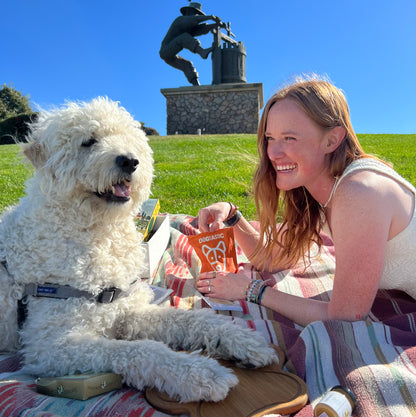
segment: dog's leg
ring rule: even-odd
[[[238,380],[231,370],[220,365],[216,360],[200,355],[196,352],[189,353],[183,352],[175,352],[161,342],[150,340],[131,341],[100,338],[92,336],[78,335],[74,344],[75,338],[70,337],[63,344],[61,339],[55,343],[49,343],[49,350],[37,351],[35,347],[26,349],[26,360],[33,358],[36,363],[27,365],[25,370],[38,375],[46,372],[49,376],[73,373],[77,370],[83,372],[91,371],[95,372],[110,371],[121,375],[124,382],[140,390],[146,387],[155,387],[184,402],[204,400],[213,401],[219,401],[225,398],[229,389],[237,385]]]
[[[17,310],[17,304],[16,297],[14,297],[14,292],[18,293],[18,288],[15,288],[12,277],[9,274],[3,264],[0,263],[0,351],[14,351],[18,349],[19,345]]]
[[[128,349],[124,352],[118,349],[114,359],[114,372],[120,372],[124,375],[126,383],[130,384],[141,390],[144,386],[153,386],[184,402],[204,400],[211,401],[220,401],[226,397],[230,389],[238,384],[238,379],[229,369],[222,366],[213,359],[202,356],[197,353],[174,352],[165,345],[159,342],[147,340],[143,341],[125,342]],[[135,360],[131,361],[128,343],[140,344]]]
[[[210,356],[232,360],[243,366],[253,367],[262,367],[278,360],[274,351],[261,334],[250,329],[243,328],[234,323],[227,317],[215,314],[210,310],[205,309],[185,311],[180,309],[166,308],[158,306],[148,306],[139,314],[129,316],[119,329],[121,339],[151,339],[160,340],[175,349],[195,350],[202,349]]]

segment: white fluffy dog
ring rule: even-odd
[[[52,376],[91,371],[110,371],[122,375],[124,382],[139,389],[149,386],[162,390],[182,401],[221,400],[238,381],[233,373],[213,359],[195,352],[188,353],[175,350],[203,351],[209,356],[234,360],[244,365],[263,366],[276,360],[276,356],[263,337],[207,310],[185,311],[152,305],[152,290],[139,280],[144,260],[140,234],[136,230],[133,218],[149,195],[153,174],[153,156],[144,133],[128,112],[107,98],[99,98],[87,103],[69,103],[60,109],[41,113],[37,122],[32,125],[24,153],[36,169],[28,183],[25,196],[18,205],[4,213],[0,223],[0,350],[10,349],[18,343],[16,317],[17,299],[23,297],[27,315],[19,334],[25,363],[24,371],[41,376]],[[114,301],[102,299],[113,293],[121,293]],[[70,298],[49,298],[55,292]],[[24,297],[26,288],[31,288],[32,294]]]

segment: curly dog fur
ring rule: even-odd
[[[244,365],[263,366],[276,360],[276,356],[263,337],[207,310],[185,311],[151,304],[153,295],[147,284],[141,282],[136,291],[109,304],[101,304],[86,298],[55,299],[29,296],[27,300],[27,318],[18,334],[16,315],[16,300],[22,296],[24,285],[30,283],[67,285],[95,294],[113,286],[126,291],[132,282],[140,277],[145,264],[140,234],[136,230],[133,218],[149,195],[153,176],[153,156],[146,137],[140,126],[127,111],[107,98],[98,98],[86,103],[69,103],[58,109],[41,112],[37,121],[32,125],[27,144],[23,145],[23,152],[35,168],[34,176],[28,181],[25,197],[15,206],[5,212],[0,223],[0,350],[21,349],[24,356],[24,370],[38,376],[52,376],[91,371],[110,371],[122,375],[124,382],[139,389],[152,385],[183,401],[222,400],[238,381],[230,370],[221,366],[214,358],[232,359]],[[193,353],[177,352],[180,348]]]

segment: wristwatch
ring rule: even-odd
[[[223,224],[227,227],[231,227],[238,223],[242,216],[242,213],[238,210],[237,210],[234,215],[230,218],[224,221]]]

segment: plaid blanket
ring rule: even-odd
[[[266,339],[282,348],[286,355],[285,370],[295,373],[306,381],[308,387],[310,402],[301,410],[296,413],[296,417],[313,417],[313,408],[328,389],[336,385],[348,386],[356,396],[357,405],[353,415],[366,417],[389,416],[416,416],[416,302],[406,294],[396,291],[379,291],[370,316],[367,320],[352,323],[340,321],[315,322],[304,328],[295,324],[279,314],[258,305],[241,301],[233,302],[242,307],[242,311],[227,311],[219,313],[228,315],[239,325],[255,329],[263,334]],[[21,355],[0,355],[0,416],[38,417],[69,416],[98,416],[161,417],[167,415],[153,409],[146,401],[143,393],[127,387],[83,401],[49,397],[36,393],[33,376],[21,374]],[[188,242],[187,236],[198,233],[196,221],[193,217],[184,215],[170,215],[171,240],[150,283],[175,290],[166,304],[185,309],[209,307],[195,290],[194,283],[201,266],[199,259]],[[309,265],[301,265],[290,270],[264,276],[279,290],[304,297],[328,300],[331,293],[335,263],[332,242],[324,236],[325,245],[320,252],[316,251]],[[238,262],[250,267],[244,253],[237,247]]]

